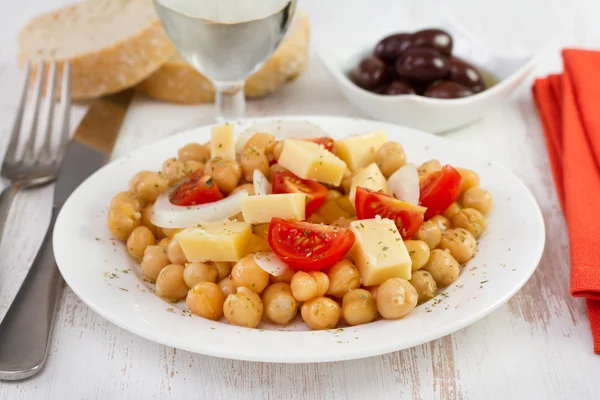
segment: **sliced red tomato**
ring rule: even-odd
[[[334,139],[333,139],[329,137],[317,137],[319,138],[314,138],[304,139],[324,146],[325,150],[332,151],[334,146]]]
[[[323,204],[325,202],[328,190],[327,187],[317,182],[303,179],[300,178],[291,172],[286,170],[276,170],[272,172],[272,190],[274,194],[289,193],[304,193],[307,197],[305,211],[305,218],[309,217],[317,211]]]
[[[356,211],[358,219],[370,219],[374,218],[378,215],[382,218],[387,218],[393,220],[399,231],[401,236],[404,240],[410,238],[417,232],[424,220],[425,208],[420,206],[405,202],[388,195],[372,191],[361,187],[357,187],[355,199]]]
[[[324,269],[332,266],[342,259],[347,252],[351,249],[355,241],[355,236],[349,229],[326,225],[303,222],[287,221],[280,218],[273,218],[270,223],[268,234],[268,242],[275,254],[292,269],[306,271],[315,271]]]
[[[434,216],[442,213],[459,197],[460,193],[462,179],[460,173],[450,165],[445,165],[443,169],[432,174],[420,183],[420,196],[419,203],[428,209],[425,214],[425,220]]]
[[[186,206],[202,204],[214,202],[223,199],[223,196],[215,182],[211,176],[203,176],[202,170],[197,170],[175,190],[169,195],[170,203],[181,206]]]

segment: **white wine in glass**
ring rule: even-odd
[[[215,88],[216,118],[218,122],[235,120],[243,117],[245,110],[244,81],[264,64],[282,41],[291,23],[296,7],[296,0],[154,0],[157,12],[169,36],[183,57],[197,70],[213,82]]]

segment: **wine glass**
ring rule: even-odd
[[[244,116],[245,108],[244,81],[264,64],[281,42],[291,23],[296,7],[296,0],[154,0],[156,10],[169,36],[183,57],[197,70],[209,79],[215,88],[216,121],[221,122],[239,119]]]

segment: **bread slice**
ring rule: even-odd
[[[309,19],[307,14],[298,9],[289,31],[282,43],[263,67],[248,79],[245,86],[246,96],[251,98],[260,97],[272,92],[284,83],[297,77],[301,72],[305,64],[308,52],[309,40]],[[210,81],[198,72],[179,55],[175,54],[153,74],[137,86],[138,90],[145,93],[154,98],[175,103],[188,104],[212,102],[214,98],[214,88]]]
[[[135,85],[150,75],[172,56],[175,50],[155,13],[152,0],[88,0],[39,16],[28,23],[20,32],[18,38],[20,63],[24,64],[26,60],[37,61],[55,61],[71,61],[72,85],[72,98],[77,99],[87,99],[117,92]]]

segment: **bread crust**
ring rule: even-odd
[[[148,77],[170,58],[174,52],[175,48],[162,26],[157,17],[137,34],[112,45],[101,49],[69,58],[56,60],[61,70],[63,61],[71,61],[71,97],[76,100],[90,99],[117,92],[133,86]],[[36,29],[36,24],[42,23],[45,18],[51,18],[57,13],[68,12],[69,7],[35,18],[21,30],[18,38],[20,47],[18,58],[21,65],[24,65],[30,56],[23,51],[24,43],[27,39],[29,30]],[[42,60],[50,63],[53,59],[47,58]],[[42,61],[39,58],[33,61]]]
[[[305,65],[309,49],[310,27],[308,15],[298,9],[287,36],[272,56],[261,68],[246,81],[245,89],[246,97],[251,98],[261,97],[272,92],[288,81],[295,79],[302,71]],[[208,79],[198,72],[179,55],[174,55],[153,74],[139,84],[137,90],[159,100],[182,104],[189,104],[208,103],[214,101],[214,87]]]

